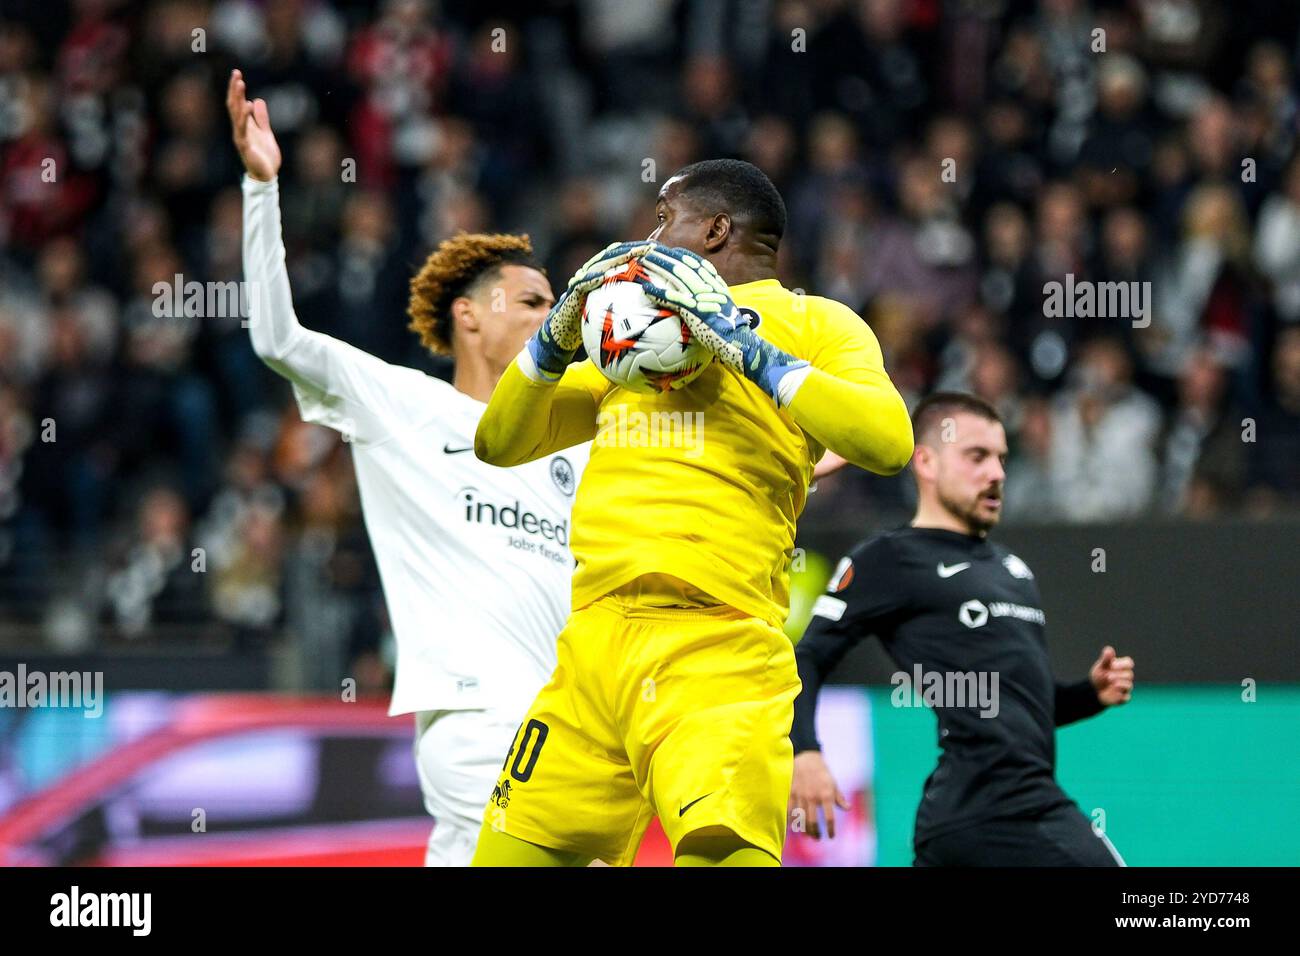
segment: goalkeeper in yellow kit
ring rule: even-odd
[[[573,610],[558,640],[558,664],[519,729],[485,813],[473,865],[585,865],[594,859],[630,865],[653,813],[659,816],[679,865],[780,865],[792,768],[791,707],[800,687],[791,643],[781,627],[788,610],[788,574],[797,523],[815,464],[827,449],[870,471],[891,475],[906,466],[914,446],[907,408],[883,368],[878,342],[859,316],[838,302],[785,290],[775,276],[786,211],[778,191],[757,167],[735,160],[713,160],[687,166],[663,185],[656,204],[659,225],[647,242],[612,245],[575,277],[533,340],[501,378],[478,425],[474,450],[483,461],[509,467],[595,439],[573,509]],[[631,260],[629,273],[655,302],[679,311],[691,335],[715,353],[717,359],[689,386],[661,394],[640,394],[616,387],[590,362],[569,365],[581,342],[582,301],[607,268]],[[632,440],[618,432],[641,413],[651,421],[703,421],[688,455],[679,442]]]

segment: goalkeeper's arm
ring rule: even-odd
[[[877,474],[892,475],[906,467],[913,451],[913,433],[909,415],[903,399],[882,369],[878,374],[861,375],[861,380],[848,380],[809,365],[794,369],[778,383],[778,395],[785,389],[791,397],[783,404],[800,427],[828,449],[852,463]]]
[[[695,338],[709,348],[724,365],[753,382],[790,414],[801,428],[827,448],[856,465],[879,474],[895,474],[907,465],[913,450],[912,428],[906,405],[886,373],[874,337],[857,318],[832,328],[833,315],[825,317],[826,328],[818,334],[821,348],[814,361],[827,356],[825,369],[803,358],[790,355],[758,336],[740,317],[726,285],[711,264],[685,250],[654,247],[642,257],[649,276],[638,280],[650,299],[678,310]]]
[[[539,375],[529,353],[526,349],[506,370],[497,384],[478,425],[475,437],[475,454],[483,462],[502,467],[516,466],[595,438],[598,412],[595,395],[581,380],[580,367],[569,370],[555,383]]]

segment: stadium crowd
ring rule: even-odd
[[[701,157],[738,156],[760,164],[786,196],[790,220],[782,250],[785,284],[848,302],[877,333],[891,374],[910,401],[935,388],[973,390],[1005,415],[1013,447],[1007,490],[1008,521],[1105,522],[1151,516],[1271,515],[1300,503],[1300,102],[1293,63],[1300,38],[1300,7],[1261,0],[635,0],[509,2],[293,0],[77,0],[69,5],[7,0],[0,16],[0,580],[0,609],[75,644],[92,620],[129,639],[163,622],[217,621],[254,641],[283,622],[295,578],[314,576],[330,593],[352,595],[353,656],[372,655],[383,612],[344,442],[299,420],[288,389],[255,359],[236,308],[177,314],[159,306],[158,285],[238,281],[241,270],[239,167],[221,101],[232,65],[268,103],[286,158],[281,187],[290,272],[300,319],[389,360],[448,375],[404,326],[408,277],[438,241],[458,231],[528,231],[557,286],[597,247],[651,231],[656,189],[673,170]],[[905,517],[909,484],[846,471],[823,481],[810,511],[865,513],[877,524]],[[1045,283],[1140,283],[1146,308],[1093,318],[1046,307]]]

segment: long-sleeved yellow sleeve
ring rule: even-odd
[[[608,386],[607,380],[587,361],[571,367],[556,385],[537,382],[522,372],[517,361],[511,363],[497,384],[476,430],[475,453],[480,460],[496,466],[511,467],[531,461],[594,438],[596,434],[599,398]]]
[[[846,380],[814,367],[797,391],[787,410],[798,425],[824,446],[857,466],[881,475],[892,475],[902,470],[910,460],[913,450],[913,434],[909,414],[903,399],[887,376],[881,371],[878,381],[868,382]]]
[[[803,373],[796,371],[791,376],[803,376],[792,397],[783,403],[794,421],[817,442],[856,465],[877,474],[893,475],[907,466],[913,451],[913,433],[907,406],[885,370],[880,346],[872,330],[853,312],[839,302],[811,296],[804,306],[806,314],[802,342],[797,345],[797,357],[809,360],[813,369]]]

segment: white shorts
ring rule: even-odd
[[[475,710],[425,711],[416,713],[415,757],[425,806],[436,822],[427,846],[425,866],[468,866],[474,853],[485,809],[522,717],[523,710],[479,709]]]

